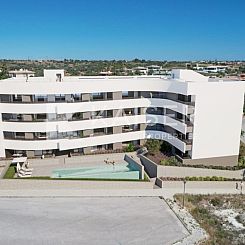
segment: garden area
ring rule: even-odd
[[[185,195],[185,206],[192,215],[200,225],[204,229],[205,229],[209,236],[208,240],[207,240],[200,244],[205,245],[219,244],[226,245],[240,245],[245,244],[245,195]],[[174,196],[178,204],[182,205],[183,196],[179,194]]]
[[[177,161],[177,160],[173,155],[171,151],[171,145],[170,145],[166,142],[160,140],[150,139],[146,141],[145,146],[147,148],[148,152],[146,156],[151,160],[157,164],[164,165],[177,165],[181,163]]]
[[[214,169],[223,170],[237,170],[244,169],[245,167],[245,145],[242,141],[240,144],[240,147],[238,164],[235,166],[224,166],[220,165],[218,166],[214,165],[194,164],[184,164],[179,161],[173,154],[171,150],[171,145],[166,142],[160,140],[150,139],[146,141],[145,146],[148,150],[148,152],[145,156],[157,164],[167,166],[191,167],[198,168]]]

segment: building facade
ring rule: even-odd
[[[210,82],[208,78],[190,70],[173,70],[171,78],[156,76],[122,77],[66,77],[63,70],[44,70],[44,77],[31,77],[27,80],[23,78],[11,78],[0,81],[0,157],[4,158],[16,153],[24,153],[29,157],[54,154],[81,153],[87,154],[93,152],[103,150],[117,150],[130,143],[137,145],[143,145],[146,139],[150,138],[164,140],[170,144],[175,155],[184,162],[197,164],[230,165],[236,165],[239,151],[244,92],[244,86],[242,82]]]

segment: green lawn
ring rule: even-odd
[[[15,166],[10,166],[5,174],[3,178],[6,179],[13,179],[15,174]]]

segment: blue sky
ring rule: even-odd
[[[195,0],[73,0],[15,0],[7,1],[3,0],[0,5],[0,58],[30,59],[62,59],[66,58],[87,59],[124,59],[128,60],[138,58],[156,60],[189,60],[216,59],[220,60],[245,59],[245,0],[207,0],[203,1]]]

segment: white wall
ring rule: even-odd
[[[198,82],[208,82],[208,77],[202,75],[197,72],[191,70],[177,69],[173,69],[172,72],[172,78],[175,79],[183,80],[185,83],[185,81]]]
[[[194,159],[216,157],[239,155],[239,149],[243,107],[244,95],[244,86],[239,82],[230,83],[228,82],[210,82],[205,84],[192,84],[189,88],[190,93],[196,94],[196,98],[194,122],[193,146],[192,151],[192,158]]]
[[[57,77],[57,75],[58,73],[61,77],[60,76],[61,80],[62,81],[64,77],[64,70],[44,70],[44,78],[49,82],[58,82]]]

